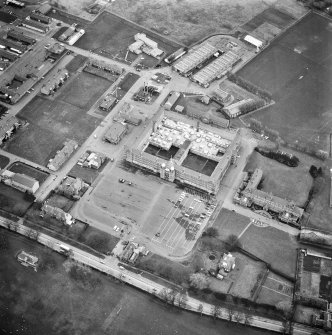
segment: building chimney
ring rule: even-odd
[[[197,121],[197,133],[199,130],[199,121]]]

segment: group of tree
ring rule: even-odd
[[[301,0],[304,4],[310,8],[316,9],[319,10],[325,10],[328,14],[332,15],[332,0],[324,0],[320,1],[314,0]]]
[[[188,300],[188,299],[187,295],[181,293],[173,289],[171,289],[163,288],[157,295],[160,299],[168,304],[173,306],[177,306],[181,308],[186,308]]]
[[[264,106],[267,103],[262,99],[258,99],[260,100],[255,100],[249,101],[243,104],[239,107],[239,112],[240,110],[241,114],[245,114],[251,112],[260,108]]]
[[[290,167],[297,167],[299,163],[299,158],[294,155],[289,154],[278,151],[272,150],[268,150],[261,148],[257,147],[256,146],[255,151],[259,152],[260,154],[271,159],[273,159],[277,161]]]
[[[252,93],[258,96],[267,102],[271,102],[272,98],[272,94],[266,90],[263,89],[259,87],[239,76],[230,72],[229,72],[227,78],[231,81],[235,83],[239,86]]]
[[[198,272],[190,275],[189,282],[190,286],[195,289],[200,290],[202,290],[208,288],[210,284],[210,280],[208,276],[203,273],[199,272]]]
[[[263,133],[267,136],[273,141],[277,141],[280,139],[280,135],[278,131],[275,130],[264,126],[261,121],[258,120],[251,117],[249,125],[251,129],[259,133]]]
[[[231,252],[240,248],[242,248],[241,242],[239,240],[238,236],[234,234],[230,234],[226,239],[225,241],[228,246],[227,250]]]
[[[309,170],[310,175],[315,179],[316,178],[320,176],[322,176],[323,172],[321,167],[317,168],[315,165],[311,165],[310,169]]]
[[[203,236],[212,237],[218,237],[219,233],[217,229],[213,227],[211,227],[207,228],[203,233],[202,236],[205,237]]]

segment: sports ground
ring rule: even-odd
[[[245,79],[262,88],[271,92],[276,104],[244,118],[248,119],[253,117],[261,121],[265,125],[279,131],[281,136],[289,142],[313,143],[320,148],[327,149],[328,134],[332,126],[332,115],[331,111],[332,97],[332,43],[332,21],[324,16],[311,12],[300,21],[275,40],[255,58],[240,70],[237,74]]]

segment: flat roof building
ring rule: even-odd
[[[126,134],[128,129],[127,126],[119,122],[114,122],[107,131],[104,136],[104,140],[110,143],[114,144],[118,144],[125,135]]]
[[[165,111],[158,120],[153,122],[151,129],[147,129],[139,142],[132,148],[127,148],[126,155],[126,160],[133,165],[140,167],[160,176],[162,179],[173,182],[176,181],[189,187],[193,187],[209,194],[216,194],[219,189],[221,181],[231,164],[235,164],[240,146],[239,134],[225,130],[215,129],[211,130],[209,126],[201,125],[197,122],[192,120],[184,121],[182,115],[179,120],[176,113]],[[222,137],[219,133],[223,133]]]
[[[186,76],[190,74],[190,72],[196,68],[198,66],[210,58],[219,50],[212,45],[208,43],[204,43],[194,50],[188,53],[184,56],[177,62],[173,65],[173,69],[177,72]]]
[[[72,140],[67,140],[64,144],[63,148],[59,151],[56,154],[53,159],[50,159],[48,164],[47,166],[50,170],[55,171],[59,170],[63,164],[67,161],[74,151],[77,149],[78,145],[76,141]]]
[[[167,110],[171,110],[171,109],[175,104],[179,98],[180,97],[180,93],[178,92],[173,92],[175,91],[171,92],[168,98],[168,99],[164,105],[164,108]]]

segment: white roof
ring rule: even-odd
[[[263,42],[250,35],[246,35],[244,39],[247,42],[257,47],[261,47],[263,44]]]

